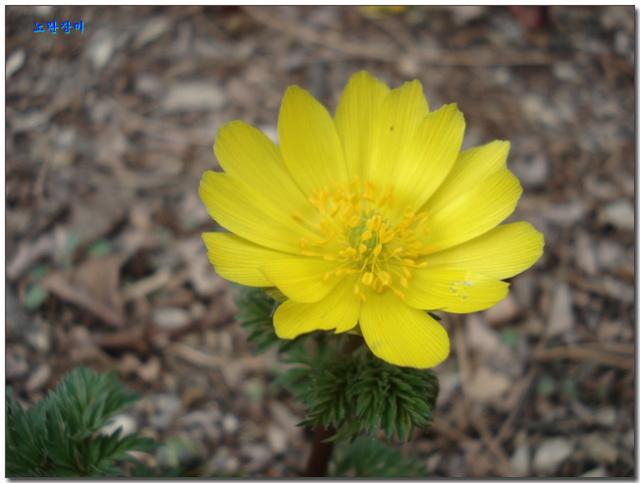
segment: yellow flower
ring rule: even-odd
[[[420,82],[415,80],[393,90],[366,72],[359,72],[349,80],[334,117],[306,91],[296,86],[288,87],[281,106],[278,125],[279,147],[257,129],[237,120],[220,128],[213,149],[225,173],[205,172],[200,185],[200,195],[211,217],[232,233],[204,233],[211,263],[222,277],[247,286],[276,287],[288,297],[273,316],[277,336],[287,339],[315,330],[359,331],[375,355],[394,365],[422,368],[434,367],[449,356],[449,339],[445,330],[427,311],[466,313],[490,308],[506,296],[509,284],[501,280],[526,270],[541,256],[544,237],[525,221],[498,226],[514,209],[522,190],[519,181],[505,166],[510,143],[499,140],[459,153],[466,122],[454,103],[430,113]]]
[[[364,16],[371,18],[382,18],[388,14],[397,15],[401,14],[409,8],[408,6],[398,6],[400,5],[386,6],[377,5],[373,6],[359,6],[358,9]]]

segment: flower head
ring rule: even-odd
[[[449,335],[427,311],[466,313],[490,308],[506,296],[509,284],[502,280],[528,269],[542,254],[543,238],[529,223],[519,222],[498,226],[514,209],[522,190],[519,181],[505,166],[510,143],[498,140],[460,153],[465,121],[454,103],[430,112],[420,83],[413,80],[394,90],[365,72],[359,72],[349,80],[334,117],[306,91],[294,85],[286,90],[278,121],[279,147],[258,130],[237,120],[227,124],[219,130],[213,149],[225,173],[205,172],[199,193],[211,216],[231,233],[204,233],[211,262],[221,276],[242,285],[279,288],[288,298],[273,315],[277,336],[288,339],[313,330],[358,331],[374,354],[392,364],[421,368],[433,367],[443,361],[449,354]]]
[[[358,9],[364,16],[375,19],[384,17],[389,14],[393,15],[397,15],[401,14],[407,10],[410,6],[404,6],[396,5],[388,6],[376,5],[374,6],[359,6]]]

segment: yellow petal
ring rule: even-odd
[[[384,100],[374,119],[370,164],[368,168],[369,177],[378,189],[385,189],[388,183],[393,185],[395,177],[395,171],[398,160],[403,159],[404,154],[416,131],[421,122],[428,113],[428,106],[421,84],[418,80],[406,83],[398,89],[393,89]]]
[[[313,189],[320,189],[326,186],[331,186],[331,179],[341,183],[349,181],[342,146],[333,121],[327,110],[306,91],[296,86],[292,86],[287,89],[281,106],[278,123],[278,127],[281,150],[286,165],[297,184],[307,196],[311,195]]]
[[[203,239],[208,250],[208,258],[220,276],[226,279],[246,286],[265,287],[271,285],[270,281],[266,279],[258,267],[266,261],[286,258],[290,255],[272,250],[243,239],[236,235],[228,233],[203,233]]]
[[[328,295],[334,288],[339,280],[335,275],[329,277],[325,280],[325,273],[335,270],[339,264],[335,262],[330,262],[316,258],[297,257],[273,261],[269,261],[260,266],[260,270],[271,283],[269,285],[277,286],[288,298],[301,303],[311,303],[319,301]]]
[[[341,139],[346,161],[350,169],[350,174],[357,174],[363,178],[367,177],[364,168],[368,162],[372,146],[372,138],[373,120],[384,99],[390,91],[388,86],[365,71],[361,71],[351,77],[343,93],[335,115],[335,123],[337,131]]]
[[[425,258],[428,262],[428,268],[463,269],[497,279],[503,279],[511,277],[526,270],[536,262],[542,254],[544,243],[544,239],[541,233],[528,223],[524,222],[517,222],[496,227],[483,235],[449,249],[432,254]]]
[[[426,211],[430,218],[427,224],[429,232],[425,239],[425,245],[431,247],[436,251],[442,250],[462,243],[481,235],[496,226],[512,213],[522,192],[520,182],[509,170],[503,170],[477,183],[467,191],[460,194],[458,198],[452,200],[438,211],[431,211],[427,202]]]
[[[241,181],[235,179],[226,174],[209,171],[204,174],[200,184],[199,194],[209,213],[221,226],[238,235],[257,244],[285,252],[299,254],[301,250],[300,241],[303,236],[310,238],[316,237],[315,232],[311,232],[273,201],[268,199],[252,190]]]
[[[411,307],[398,299],[391,291],[387,290],[381,294],[371,294],[361,306],[359,326],[368,346],[376,356],[394,365],[412,367],[422,369],[433,367],[445,360],[449,353],[449,339],[447,333],[441,325],[425,312]]]
[[[506,161],[510,145],[507,141],[496,140],[484,145],[467,150],[461,153],[444,181],[425,205],[433,212],[438,211],[465,193],[478,183],[488,177],[506,169]]]
[[[401,215],[406,205],[410,205],[417,209],[433,194],[449,173],[457,159],[462,141],[465,128],[464,117],[455,104],[450,104],[428,114],[423,120],[417,129],[403,156],[394,163],[395,181],[395,194],[396,206]]]
[[[274,324],[277,336],[286,339],[292,339],[302,334],[317,330],[328,330],[335,329],[336,334],[353,329],[357,324],[360,308],[360,298],[354,295],[352,288],[353,284],[353,277],[348,277],[341,280],[340,284],[322,300],[314,303],[300,303],[290,300],[283,303],[277,310],[274,316]]]
[[[214,152],[225,172],[235,178],[242,181],[253,190],[272,200],[278,205],[300,213],[303,218],[308,218],[313,213],[317,213],[308,202],[307,198],[300,190],[294,181],[286,167],[279,148],[265,135],[257,129],[241,121],[233,121],[226,124],[219,129],[214,146]]]
[[[467,313],[487,309],[502,300],[507,294],[509,284],[486,276],[463,270],[449,270],[438,268],[432,269],[428,267],[423,269],[417,269],[412,272],[412,278],[407,289],[404,289],[405,301],[410,306],[428,311],[439,310],[455,313]]]

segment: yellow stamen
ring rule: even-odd
[[[381,232],[380,237],[380,241],[383,243],[387,243],[392,240],[395,236],[395,233],[392,231],[388,231],[383,234]]]
[[[378,279],[379,279],[383,286],[389,286],[391,283],[391,277],[389,273],[385,271],[380,271],[378,275]]]
[[[358,276],[353,286],[354,293],[363,303],[366,299],[365,292],[383,293],[391,289],[397,297],[404,298],[404,290],[410,287],[413,270],[427,267],[425,256],[434,250],[425,246],[421,238],[427,229],[427,214],[413,210],[410,205],[406,207],[400,220],[391,224],[389,208],[393,205],[393,186],[387,185],[384,189],[370,181],[356,176],[349,182],[339,183],[334,180],[327,186],[312,190],[310,202],[319,214],[316,228],[322,232],[311,239],[302,236],[300,243],[302,255],[320,259],[328,263],[335,262],[338,267],[322,274],[326,282],[333,276]],[[304,218],[300,212],[293,212],[292,217],[301,222],[309,223],[310,218]]]
[[[371,272],[367,272],[364,274],[363,275],[361,280],[364,285],[371,286],[374,280],[374,274]]]

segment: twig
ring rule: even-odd
[[[52,158],[54,151],[51,146],[50,139],[38,130],[33,130],[33,133],[37,136],[42,137],[47,145],[47,155],[43,162],[32,191],[33,195],[37,198],[39,205],[43,204],[47,201],[44,196],[44,184],[52,163]]]
[[[207,147],[211,145],[211,133],[202,128],[196,129],[167,122],[143,116],[123,105],[118,99],[111,97],[109,100],[109,105],[115,108],[114,113],[125,128],[135,131],[140,131],[146,135],[160,139],[166,142],[186,146],[196,146]]]
[[[597,280],[591,280],[573,271],[568,271],[566,274],[567,281],[583,290],[591,292],[602,296],[616,299],[626,303],[632,303],[636,300],[632,284],[626,284],[612,278],[605,277],[601,277]]]
[[[330,30],[318,31],[311,28],[308,24],[294,23],[276,14],[271,13],[273,9],[261,7],[243,7],[244,11],[255,20],[275,30],[281,31],[306,42],[317,44],[332,48],[352,56],[369,58],[381,61],[395,62],[408,55],[417,62],[437,66],[464,66],[471,67],[509,65],[548,65],[557,62],[557,58],[538,52],[496,55],[492,50],[468,52],[455,52],[436,49],[428,49],[416,44],[406,46],[408,53],[402,51],[388,44],[382,44],[378,42],[358,42],[343,36],[340,32]]]
[[[456,351],[461,373],[462,391],[470,420],[480,435],[483,441],[489,450],[499,463],[497,470],[504,477],[514,477],[510,465],[509,461],[502,447],[496,440],[490,432],[483,419],[478,417],[466,393],[466,388],[468,384],[469,370],[469,364],[467,354],[467,349],[459,316],[452,317],[456,329],[455,333]]]
[[[209,369],[223,368],[236,365],[247,370],[265,370],[273,361],[263,356],[234,358],[233,360],[227,357],[212,355],[200,351],[182,343],[172,342],[164,349],[168,353],[172,353],[187,362],[197,366]]]
[[[496,440],[500,443],[504,441],[508,436],[514,421],[522,406],[526,400],[525,396],[528,392],[539,371],[539,367],[533,364],[529,368],[527,375],[521,381],[512,394],[516,394],[514,403],[509,414],[503,423],[496,436]],[[550,330],[547,324],[533,352],[542,351],[548,342]],[[562,274],[566,273],[567,261],[567,257],[562,257],[562,264],[559,270]]]
[[[124,303],[139,298],[140,298],[145,296],[160,289],[171,280],[171,271],[166,267],[160,269],[150,276],[140,280],[125,289],[122,294]]]
[[[633,343],[613,342],[607,343],[588,343],[580,344],[579,347],[583,349],[607,351],[631,356],[635,356],[635,348]]]
[[[498,443],[502,443],[508,436],[514,421],[522,406],[526,399],[525,397],[530,389],[532,383],[538,372],[538,368],[535,366],[530,368],[529,372],[527,374],[519,383],[514,390],[513,394],[515,394],[515,401],[507,417],[500,428],[495,438]]]
[[[33,242],[24,242],[20,244],[17,255],[11,260],[6,269],[6,275],[9,281],[15,281],[21,276],[39,259],[51,254],[55,245],[54,239],[52,233],[46,233]]]
[[[289,21],[278,15],[272,14],[270,10],[263,7],[243,7],[244,11],[255,20],[275,30],[281,31],[298,38],[306,42],[319,44],[336,49],[345,53],[358,56],[374,58],[380,60],[397,60],[397,54],[396,49],[387,44],[375,43],[371,43],[363,44],[359,42],[355,42],[345,38],[339,32],[328,30],[321,32],[315,30],[307,24],[295,23]]]
[[[561,347],[533,352],[533,359],[541,361],[546,361],[559,358],[563,358],[581,361],[588,361],[616,367],[627,370],[632,370],[634,367],[634,359],[632,353],[623,354],[612,352],[603,347],[586,347],[579,345],[577,346]],[[628,344],[629,348],[633,349],[633,344]],[[628,347],[624,349],[628,352]]]
[[[411,35],[411,31],[406,28],[406,24],[401,20],[395,17],[388,17],[375,20],[371,19],[366,19],[368,23],[386,34],[402,51],[406,53],[408,48],[416,44],[415,38]]]
[[[208,372],[209,377],[215,388],[217,395],[223,400],[227,407],[232,408],[234,405],[234,400],[225,378],[225,377],[220,368],[214,368]]]
[[[434,419],[433,424],[433,428],[435,432],[439,433],[451,440],[456,442],[461,443],[467,442],[473,440],[469,436],[444,420],[445,419]]]
[[[100,334],[92,334],[91,339],[96,345],[103,349],[112,350],[139,349],[147,342],[147,331],[141,326],[136,326],[136,327],[124,329],[120,331]]]

